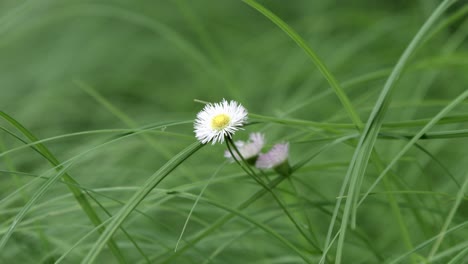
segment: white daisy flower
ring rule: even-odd
[[[230,137],[246,123],[248,112],[242,105],[234,101],[227,102],[224,98],[221,103],[208,104],[198,113],[194,125],[194,131],[198,140],[204,144],[210,142],[214,143],[218,142],[223,144],[225,137]]]
[[[240,153],[245,160],[248,160],[258,156],[265,143],[265,138],[264,134],[260,133],[251,133],[249,136],[249,140],[245,142],[243,141],[236,141],[235,144]],[[224,157],[229,159],[230,161],[234,161],[231,154],[227,149],[224,154]],[[242,160],[241,159],[235,150],[232,150],[235,158],[238,160]]]
[[[270,151],[264,154],[260,154],[256,162],[255,166],[260,169],[269,169],[278,167],[286,163],[287,163],[287,161],[289,150],[289,143],[282,143],[274,145]]]

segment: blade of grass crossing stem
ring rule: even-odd
[[[424,248],[431,243],[437,239],[440,235],[441,234],[439,234],[434,237],[430,238],[416,246],[414,249],[399,256],[391,261],[386,263],[393,264],[399,263],[403,260],[414,253],[415,253],[419,250]],[[453,233],[456,231],[464,228],[468,225],[468,221],[466,221],[462,223],[449,229],[444,234]]]
[[[174,251],[175,252],[176,252],[180,242],[182,239],[189,222],[190,219],[200,199],[209,185],[211,184],[211,182],[226,164],[226,161],[219,166],[207,181],[198,195],[191,208],[185,222],[183,226],[180,234],[175,246]]]
[[[464,263],[462,262],[465,258],[467,254],[468,255],[468,247],[466,248],[460,252],[447,263],[448,264],[453,264]]]
[[[317,244],[311,239],[301,227],[279,197],[273,190],[269,188],[267,184],[263,182],[261,178],[257,175],[253,169],[249,167],[247,162],[242,156],[238,149],[230,138],[226,138],[226,143],[228,149],[231,155],[239,166],[259,184],[264,188],[270,193],[277,203],[282,209],[287,217],[288,217],[299,232],[314,248],[320,252],[321,250]],[[240,157],[241,160],[237,159],[236,156]],[[286,176],[282,175],[285,177],[289,177],[290,175]],[[234,150],[235,151],[237,155],[234,154]]]
[[[269,19],[286,33],[298,46],[304,50],[309,57],[317,67],[321,73],[328,82],[338,97],[353,123],[358,128],[362,128],[362,122],[346,94],[340,86],[338,82],[330,72],[323,62],[319,59],[315,52],[308,46],[304,39],[299,36],[290,26],[269,10],[262,5],[253,0],[242,0],[247,4],[262,14]]]
[[[448,114],[451,110],[464,101],[468,96],[468,90],[464,92],[438,113],[432,120],[411,139],[400,151],[391,161],[387,166],[380,174],[364,195],[362,197],[357,206],[361,205],[370,193],[376,186],[378,183],[392,167],[411,147],[415,145],[418,140],[444,116]]]
[[[120,210],[119,212],[114,215],[112,220],[83,260],[82,263],[93,263],[105,244],[110,240],[112,236],[125,220],[148,194],[177,167],[197,151],[204,145],[198,142],[194,142],[171,159],[157,171],[152,175],[148,179],[145,183],[130,199]]]
[[[29,196],[23,188],[19,177],[15,172],[17,170],[15,165],[11,159],[11,157],[5,156],[4,159],[4,163],[6,168],[13,173],[11,173],[12,178],[14,183],[13,185],[15,190],[19,190],[20,201],[25,204],[28,202]],[[39,223],[34,223],[33,225],[36,230],[35,233],[40,239],[40,243],[43,245],[42,250],[47,252],[51,251],[50,248],[50,244],[49,240],[46,236],[43,228],[39,226]],[[2,138],[0,138],[0,152],[4,151],[8,148],[4,143]]]
[[[174,259],[176,258],[207,236],[222,226],[237,215],[230,213],[218,218],[214,223],[198,233],[195,238],[191,240],[189,244],[182,247],[176,252],[169,252],[172,254],[167,253],[163,255],[170,255],[164,260],[159,262],[163,264],[174,263]],[[356,137],[353,135],[351,136],[345,136],[337,139],[327,144],[315,152],[310,155],[306,156],[303,160],[292,166],[292,172],[297,170],[304,166],[313,159],[323,152],[329,149],[334,146],[344,142],[350,139]],[[248,207],[267,193],[268,193],[267,189],[262,188],[254,194],[249,198],[239,205],[236,209],[240,211]],[[268,185],[269,189],[274,189],[278,185],[287,178],[280,176],[272,180]]]
[[[249,217],[248,215],[241,212],[240,210],[232,208],[232,207],[224,205],[213,200],[201,197],[201,201],[208,203],[224,210],[241,218],[263,230],[266,233],[270,235],[275,238],[295,252],[307,263],[312,263],[308,256],[306,255],[286,238],[272,228],[264,224],[263,222],[257,221],[253,218]],[[187,193],[177,193],[182,197],[191,199],[196,201],[197,197],[191,194]]]
[[[49,187],[59,179],[66,171],[71,165],[72,164],[62,167],[58,173],[53,176],[48,178],[46,182],[36,191],[32,197],[21,209],[15,217],[12,223],[7,230],[0,241],[0,249],[3,249],[9,239],[17,226],[21,221],[37,200],[41,198],[43,194],[47,191]]]
[[[91,221],[95,226],[99,226],[102,222],[97,214],[81,190],[74,185],[78,184],[69,174],[64,171],[62,177],[65,182],[71,183],[67,185],[82,209],[86,214]],[[16,120],[4,112],[0,110],[0,116],[21,132],[25,136],[32,142],[37,142],[38,140],[33,134]],[[39,143],[34,147],[39,153],[45,157],[53,166],[56,166],[56,171],[61,171],[62,169],[58,160],[43,144]],[[120,263],[125,263],[125,260],[120,250],[117,245],[113,240],[109,240],[108,244],[109,248]],[[0,244],[0,250],[3,248],[7,241],[8,237],[6,235],[2,238],[2,242]],[[20,222],[15,221],[10,228],[12,233],[14,231],[14,227]],[[99,231],[102,232],[103,228],[99,229]]]
[[[383,122],[384,117],[390,103],[392,94],[395,86],[410,57],[414,52],[422,40],[436,20],[450,4],[455,1],[446,0],[438,7],[414,37],[394,68],[385,85],[372,112],[361,139],[364,147],[356,149],[359,156],[358,161],[351,173],[351,180],[348,192],[349,199],[346,202],[344,210],[344,220],[340,228],[346,228],[349,214],[348,210],[351,210],[351,226],[354,228],[356,224],[357,205],[362,181],[368,164],[369,158],[374,146]],[[345,236],[346,230],[343,230],[338,241],[338,261],[341,256],[341,251]]]
[[[434,256],[441,244],[445,236],[445,234],[458,208],[462,200],[463,199],[468,186],[468,174],[466,174],[464,183],[463,183],[462,187],[457,194],[457,196],[454,204],[449,214],[446,219],[437,239],[434,244],[429,254],[428,258],[429,262]]]
[[[348,197],[345,203],[337,246],[335,263],[341,263],[341,261],[348,222],[351,213],[353,215],[354,225],[357,205],[357,200],[359,196],[360,187],[358,183],[363,181],[359,178],[362,177],[367,167],[369,159],[381,127],[383,122],[383,118],[391,100],[391,95],[396,84],[403,70],[408,63],[409,59],[431,27],[435,22],[448,7],[456,1],[454,0],[444,0],[431,15],[414,37],[402,55],[393,69],[382,90],[367,122],[356,149],[353,156],[352,162],[348,168],[343,185],[350,181],[347,195]],[[325,248],[327,248],[335,222],[337,216],[333,215],[327,236]],[[338,207],[341,203],[341,199],[336,202]],[[346,190],[342,187],[340,191]],[[340,197],[345,193],[340,193]],[[338,209],[334,211],[338,214]]]

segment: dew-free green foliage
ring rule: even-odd
[[[390,1],[274,1],[270,0],[200,1],[177,0],[163,1],[97,1],[7,0],[0,4],[0,263],[452,263],[468,263],[468,2],[460,0]],[[204,102],[219,102],[223,98],[238,101],[249,110],[249,124],[232,139],[246,140],[250,132],[264,132],[268,141],[264,151],[279,142],[290,142],[291,176],[285,177],[272,170],[260,171],[242,160],[229,164],[223,157],[227,144],[202,145],[194,141],[193,121]]]

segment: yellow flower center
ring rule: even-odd
[[[211,125],[213,129],[218,130],[224,129],[229,123],[230,122],[230,118],[228,115],[224,114],[219,114],[212,119]]]

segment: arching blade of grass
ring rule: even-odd
[[[98,231],[99,228],[104,228],[104,225],[111,221],[112,218],[108,218],[102,223],[98,226],[95,227],[84,235],[80,237],[81,238],[77,241],[70,247],[56,260],[54,264],[62,263],[69,254],[81,243],[89,237],[94,234],[95,231]]]
[[[455,177],[450,171],[442,162],[441,160],[440,160],[428,150],[420,144],[414,142],[414,146],[420,150],[425,154],[443,170],[450,178],[458,188],[461,188],[461,185]],[[410,140],[415,136],[408,137],[404,137],[396,135],[397,136],[391,136],[395,139],[403,139]],[[422,138],[421,136],[420,141]],[[468,136],[468,134],[465,135]]]
[[[357,128],[362,128],[362,122],[359,117],[348,97],[340,86],[338,82],[325,65],[319,58],[313,50],[306,44],[305,40],[296,33],[290,26],[269,10],[262,5],[253,0],[242,0],[247,4],[258,11],[273,22],[287,34],[288,34],[293,41],[306,52],[309,57],[317,67],[321,73],[328,82],[338,97],[353,123]]]
[[[172,261],[191,247],[216,230],[231,220],[236,215],[229,213],[215,221],[212,225],[201,231],[191,240],[189,245],[182,246],[177,252],[171,252],[170,256],[160,263],[173,263]],[[295,164],[292,168],[293,172],[299,169],[304,166],[313,159],[323,152],[338,144],[342,143],[350,139],[356,137],[353,135],[351,136],[346,136],[338,138],[322,147],[317,151],[306,157],[302,160]],[[238,206],[237,206],[236,210],[240,211],[247,208],[251,205],[256,201],[269,192],[264,188],[262,188]],[[273,189],[281,183],[286,178],[282,176],[278,176],[278,177],[274,179],[268,184],[268,188]]]
[[[278,240],[298,254],[306,263],[312,263],[308,256],[307,256],[293,244],[282,236],[282,235],[278,233],[273,229],[241,212],[240,210],[232,208],[232,207],[224,205],[213,200],[201,197],[200,201],[211,204],[228,212],[245,220],[259,228]],[[197,197],[191,194],[183,193],[176,193],[181,197],[187,198],[196,201]]]
[[[436,123],[444,116],[468,97],[468,90],[459,96],[437,114],[431,121],[410,140],[395,156],[387,166],[380,174],[374,182],[363,196],[359,202],[359,205],[362,204],[369,194],[386,174],[407,151],[416,144],[417,141]]]
[[[43,144],[39,143],[34,147],[54,166],[59,173],[56,175],[61,175],[64,180],[69,183],[68,187],[83,210],[94,225],[98,227],[101,223],[101,220],[91,205],[82,191],[73,185],[79,184],[60,166],[60,162]],[[38,139],[27,129],[12,117],[0,110],[0,116],[21,132],[25,136],[31,141],[38,141]],[[125,260],[120,250],[117,245],[113,240],[109,240],[108,245],[114,255],[120,263],[125,263]],[[0,242],[0,251],[4,246],[13,232],[16,225],[12,225],[9,229],[9,232],[3,236]],[[31,205],[40,197],[40,194],[30,199]],[[26,206],[22,216],[28,211]],[[54,182],[54,179],[51,179],[48,186]],[[104,229],[99,229],[101,233]]]
[[[461,138],[468,137],[468,129],[462,129],[460,130],[456,130],[442,131],[427,133],[422,136],[421,136],[420,140],[431,139],[442,139],[457,138]],[[405,134],[395,133],[381,132],[379,136],[383,139],[394,139],[403,138],[410,139],[414,137],[414,134]]]
[[[175,125],[185,124],[188,122],[172,122],[161,124],[158,126],[152,125],[145,129],[136,130],[99,145],[91,148],[86,151],[75,156],[61,163],[53,156],[48,155],[52,155],[44,145],[37,142],[40,142],[25,128],[15,120],[3,112],[0,112],[0,116],[4,117],[8,121],[12,123],[12,125],[16,127],[30,139],[36,143],[32,144],[42,147],[30,146],[36,151],[54,165],[54,166],[51,170],[61,171],[64,165],[70,166],[79,158],[97,149],[128,137],[140,134],[150,130]],[[87,211],[88,207],[82,207],[88,205],[91,210],[90,214],[93,213],[97,218],[97,215],[84,194],[90,195],[89,193],[81,191],[77,182],[70,176],[65,177],[69,174],[64,173],[63,178],[70,190],[74,190],[73,194],[78,201],[83,202],[77,199],[82,199],[87,203],[80,207]],[[5,242],[14,230],[17,225],[27,212],[26,209],[23,213],[23,210],[16,219],[17,219],[10,228],[8,233],[4,236]],[[41,187],[41,192],[34,200],[30,200],[27,207],[30,208],[52,184],[48,184],[45,186],[43,191]],[[5,129],[5,131],[22,142],[26,144],[25,141],[13,133]],[[99,226],[100,223],[93,222],[94,226]],[[105,230],[101,227],[99,231],[103,232]],[[76,198],[77,194],[75,193],[79,193],[78,198]],[[91,220],[92,216],[88,216]],[[109,240],[109,242],[113,242],[113,240]],[[121,261],[125,261],[123,257]],[[100,221],[101,220],[98,218],[96,219]]]
[[[170,133],[165,131],[151,130],[151,127],[155,129],[163,127],[166,125],[170,125],[170,123],[154,123],[156,124],[147,125],[138,128],[132,129],[112,129],[90,130],[84,131],[71,133],[67,134],[63,134],[35,141],[32,141],[29,143],[23,140],[19,137],[4,127],[0,126],[0,130],[2,130],[21,141],[25,144],[0,153],[0,158],[6,155],[20,150],[33,147],[39,144],[66,138],[73,137],[88,135],[103,134],[116,134],[117,136],[126,135],[137,133],[144,130],[148,132],[163,134],[168,134],[177,135],[188,139],[192,139],[193,137],[181,134]],[[178,122],[178,124],[185,124],[194,123],[191,119],[190,121]]]
[[[318,131],[322,130],[334,133],[338,133],[344,130],[354,129],[354,125],[350,123],[334,123],[318,122],[301,119],[297,119],[274,117],[255,114],[249,114],[254,119],[260,121],[266,121],[279,124],[293,126],[298,126],[307,127],[311,129],[315,129]],[[416,127],[421,127],[427,124],[431,119],[429,118],[424,118],[420,119],[417,119],[405,121],[383,123],[381,127],[387,130],[392,129],[396,129]],[[468,122],[468,115],[459,114],[457,115],[448,115],[443,117],[436,125],[451,124],[457,124],[464,123]]]
[[[42,196],[49,188],[52,184],[56,182],[60,177],[64,175],[64,174],[71,165],[70,163],[69,165],[62,167],[55,176],[49,177],[45,183],[38,189],[27,203],[22,207],[20,212],[16,215],[13,222],[5,233],[0,241],[0,249],[3,249],[9,239],[13,233],[18,223],[20,223],[26,214],[31,208]]]
[[[464,6],[455,12],[450,16],[444,20],[436,27],[430,32],[424,41],[427,41],[439,33],[444,29],[461,19],[466,18],[466,14],[468,13],[468,5],[465,4]]]
[[[447,263],[448,264],[455,264],[462,263],[463,260],[466,259],[466,255],[468,255],[468,247],[465,248],[465,249],[460,252]]]
[[[9,173],[12,177],[14,184],[14,189],[19,191],[20,200],[22,204],[26,204],[30,196],[25,191],[22,187],[27,184],[22,184],[22,181],[20,181],[19,175],[15,174],[14,171],[17,171],[16,167],[11,158],[7,156],[3,158],[3,162],[10,173]],[[37,232],[35,230],[36,236],[40,237],[41,241],[41,245],[43,245],[43,250],[47,252],[51,251],[50,246],[50,242],[44,232],[44,229],[37,224],[33,225],[36,226]],[[3,138],[0,137],[0,151],[4,151],[7,147],[4,143]]]
[[[443,263],[447,263],[446,260],[448,257],[458,252],[463,254],[465,252],[462,252],[468,248],[468,239],[464,241],[456,244],[436,254],[435,256],[428,260],[424,260],[428,263],[441,263],[441,261],[446,261]],[[466,263],[466,259],[461,262],[459,263],[464,264]]]
[[[439,234],[435,236],[429,239],[428,239],[417,246],[412,250],[403,254],[389,262],[389,264],[394,264],[399,263],[406,258],[421,249],[424,248],[429,245],[441,236],[441,234]],[[449,229],[444,232],[444,235],[457,231],[464,228],[468,225],[468,221],[466,221],[462,223]]]
[[[465,195],[465,193],[468,187],[468,174],[466,174],[464,183],[460,189],[457,194],[456,199],[449,213],[439,234],[438,238],[435,242],[428,256],[428,260],[431,261],[441,244],[445,236],[445,234],[461,202]]]
[[[180,242],[182,239],[189,222],[190,219],[200,199],[203,195],[205,191],[210,184],[212,180],[216,177],[221,169],[226,165],[226,161],[220,165],[210,177],[207,181],[198,195],[188,214],[183,226],[180,234],[175,246],[174,251],[175,252],[176,252]]]
[[[200,142],[195,142],[176,155],[150,177],[148,179],[143,185],[132,197],[120,211],[114,215],[112,220],[83,260],[82,263],[93,263],[98,255],[100,253],[104,246],[111,238],[118,228],[120,228],[122,224],[138,205],[150,192],[176,168],[203,146]]]
[[[359,196],[360,189],[359,183],[362,182],[362,178],[367,168],[368,162],[383,122],[384,117],[391,100],[391,95],[401,74],[408,63],[409,59],[421,42],[429,30],[435,22],[449,6],[455,2],[455,0],[444,0],[431,15],[418,32],[403,53],[386,82],[371,113],[355,151],[343,183],[339,196],[343,195],[349,181],[348,194],[348,198],[344,207],[343,215],[340,229],[340,233],[337,244],[336,259],[336,263],[341,263],[341,261],[348,222],[350,215],[353,215],[353,224],[355,224],[355,218],[357,206],[357,200]],[[338,210],[336,209],[330,225],[326,240],[325,248],[327,248],[331,238]],[[340,207],[342,201],[338,199],[336,207]]]
[[[303,229],[284,204],[284,203],[275,192],[271,189],[269,187],[248,164],[246,160],[244,159],[232,140],[233,139],[227,139],[226,142],[227,147],[231,155],[239,166],[260,185],[268,191],[276,202],[281,207],[283,211],[306,241],[308,241],[313,248],[319,252],[321,252],[321,250],[317,244]],[[242,159],[240,160],[234,157],[239,156]],[[282,175],[286,177],[290,177],[290,175]]]

